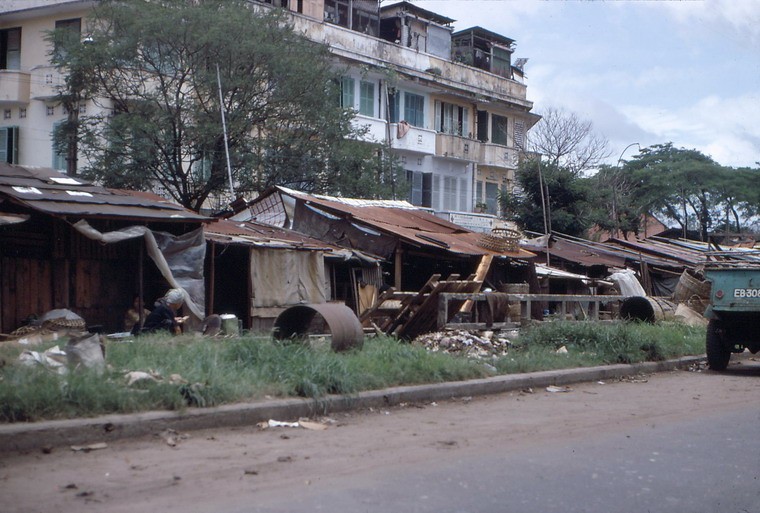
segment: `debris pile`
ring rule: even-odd
[[[414,344],[420,345],[432,352],[441,352],[481,359],[496,358],[506,355],[509,349],[514,347],[509,338],[516,339],[517,332],[507,332],[451,330],[453,331],[435,332],[428,333],[415,338]]]

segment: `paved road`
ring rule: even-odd
[[[567,393],[530,390],[495,396],[343,414],[325,420],[326,431],[287,428],[263,429],[256,427],[199,431],[170,445],[160,436],[109,444],[108,448],[87,453],[59,450],[47,455],[37,451],[0,460],[0,494],[3,512],[72,511],[123,512],[131,511],[297,512],[494,512],[589,512],[745,512],[760,513],[760,362],[747,360],[723,373],[676,371],[612,382],[575,385]]]

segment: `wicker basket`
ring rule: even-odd
[[[479,246],[492,251],[499,252],[517,252],[519,248],[520,232],[507,228],[493,228],[490,234],[482,234],[478,242]]]

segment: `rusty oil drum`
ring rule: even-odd
[[[304,337],[311,332],[316,316],[319,315],[324,322],[324,327],[329,329],[331,336],[331,346],[334,351],[343,351],[363,346],[364,333],[359,320],[351,309],[340,303],[323,303],[319,304],[305,304],[292,306],[283,311],[275,320],[273,335],[277,340],[284,340]]]

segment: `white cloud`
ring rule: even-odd
[[[703,1],[676,1],[650,2],[649,5],[665,11],[684,27],[689,27],[696,23],[710,26],[740,39],[745,37],[745,42],[751,46],[760,43],[760,4],[755,0],[707,0]]]
[[[743,166],[753,166],[760,158],[760,126],[755,122],[760,116],[760,95],[746,95],[730,98],[724,98],[714,95],[700,99],[694,104],[680,109],[672,110],[662,107],[640,106],[629,105],[621,109],[625,115],[645,131],[660,138],[659,142],[672,142],[678,147],[694,148],[710,156],[723,165],[738,167]]]

